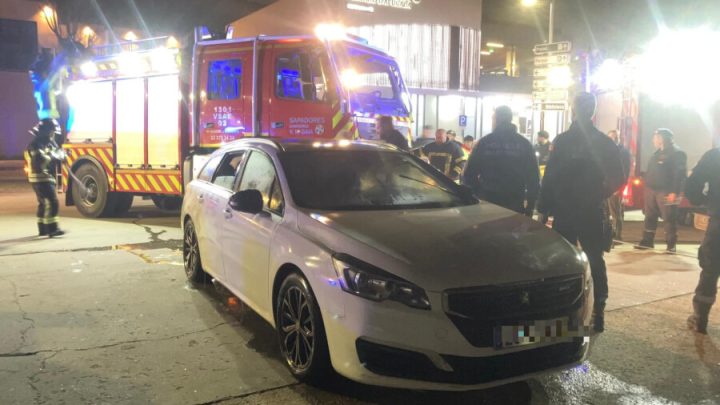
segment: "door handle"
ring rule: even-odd
[[[232,218],[232,212],[230,208],[225,208],[223,211],[225,219],[229,219]]]
[[[197,199],[201,204],[204,200],[204,196],[205,195],[201,194],[197,196]]]

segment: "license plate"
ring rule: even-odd
[[[569,337],[573,335],[569,328],[569,318],[563,318],[548,320],[538,320],[525,322],[514,325],[508,325],[498,326],[494,328],[494,346],[497,348],[503,348],[519,346],[537,343],[556,339]]]

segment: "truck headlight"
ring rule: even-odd
[[[393,300],[414,308],[427,310],[431,307],[428,297],[423,289],[411,283],[348,255],[338,254],[333,257],[333,263],[342,289],[347,292],[364,298],[376,301]]]

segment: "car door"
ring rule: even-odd
[[[226,276],[223,271],[222,255],[226,253],[221,249],[222,228],[224,217],[224,210],[227,206],[229,198],[232,194],[237,173],[242,166],[246,154],[246,150],[234,150],[223,155],[209,182],[199,182],[198,188],[194,194],[200,206],[199,237],[202,264],[205,269],[221,280],[225,280]]]
[[[268,154],[254,149],[249,155],[237,185],[236,191],[256,189],[262,194],[264,202],[264,211],[258,214],[250,214],[232,210],[228,207],[225,213],[223,225],[222,242],[225,274],[230,288],[247,303],[261,311],[269,310],[258,306],[264,302],[269,286],[268,276],[270,248],[275,230],[281,221],[284,210],[284,200],[274,164]]]

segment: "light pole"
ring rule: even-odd
[[[549,16],[548,39],[548,43],[553,43],[554,37],[554,6],[555,0],[549,0]],[[521,4],[526,7],[532,7],[537,6],[538,0],[521,0]]]

